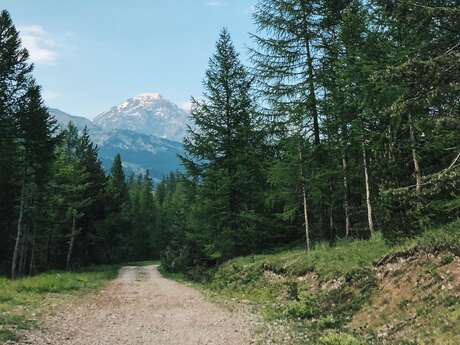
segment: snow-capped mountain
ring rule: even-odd
[[[111,128],[111,126],[104,125],[105,121],[99,121],[100,125],[96,124],[85,117],[76,116],[68,114],[58,109],[52,108],[48,108],[50,114],[54,116],[61,128],[65,128],[70,121],[81,130],[86,127],[88,130],[92,140],[99,148],[99,156],[105,169],[109,170],[116,154],[120,152],[122,159],[124,168],[129,173],[144,173],[147,169],[156,180],[160,179],[171,171],[182,170],[178,156],[183,152],[183,147],[181,143],[173,140],[165,139],[164,137],[172,136],[182,141],[183,137],[178,133],[184,133],[183,122],[179,124],[180,128],[176,129],[178,118],[186,115],[182,114],[174,116],[172,111],[165,116],[162,122],[163,130],[160,131],[163,137],[150,134],[145,134],[145,131],[140,131],[132,130],[132,128],[141,128],[141,125],[136,126],[135,120],[131,122],[131,128],[125,126],[120,128]],[[168,109],[177,109],[182,112],[178,107],[165,100]],[[161,96],[157,95],[157,100],[162,100]],[[149,100],[144,103],[150,104]],[[162,109],[161,105],[158,109]]]
[[[128,99],[104,113],[100,114],[94,119],[94,123],[105,130],[127,129],[132,131],[175,141],[181,142],[185,134],[188,117],[188,113],[173,103],[164,98],[159,93],[145,93]]]

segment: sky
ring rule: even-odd
[[[15,25],[20,31],[23,44],[28,48],[35,66],[34,76],[42,88],[46,104],[71,114],[91,118],[128,98],[142,93],[157,92],[180,106],[186,107],[192,95],[199,97],[202,91],[202,80],[221,28],[226,27],[230,32],[243,61],[247,61],[247,47],[252,45],[248,34],[255,31],[251,16],[256,0],[0,0],[0,8],[9,11]]]

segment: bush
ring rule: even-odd
[[[301,296],[299,300],[288,304],[285,313],[289,316],[295,318],[306,319],[310,319],[319,316],[321,311],[320,305],[318,300],[312,295],[307,296]]]
[[[444,225],[426,232],[424,233],[415,241],[416,247],[425,251],[445,251],[449,252],[454,255],[460,256],[460,219],[447,225]]]
[[[443,265],[447,265],[451,263],[454,259],[454,255],[450,253],[448,254],[446,254],[441,257],[441,264]]]
[[[326,335],[321,337],[319,343],[321,345],[365,345],[365,343],[359,340],[353,336],[348,334],[339,333],[333,332],[331,332]]]
[[[397,243],[416,236],[431,227],[446,224],[460,218],[460,167],[445,173],[440,173],[428,176],[423,179],[423,184],[421,192],[417,193],[414,188],[410,187],[386,190],[382,194],[383,219],[382,230],[384,238],[391,243]]]

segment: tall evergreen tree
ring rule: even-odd
[[[21,173],[20,179],[21,189],[19,201],[19,206],[16,239],[12,259],[12,265],[11,274],[13,278],[16,276],[18,256],[21,255],[21,261],[25,264],[25,259],[26,251],[34,239],[35,234],[29,235],[28,239],[29,243],[24,243],[21,247],[21,241],[27,240],[23,237],[24,231],[25,215],[32,204],[38,190],[42,188],[48,179],[50,169],[53,158],[54,146],[56,141],[53,135],[55,130],[55,120],[52,118],[43,104],[40,93],[40,88],[31,82],[25,94],[21,97],[17,115],[19,147],[20,147],[21,156],[19,168]],[[29,228],[33,228],[33,224],[29,224]],[[33,219],[28,221],[36,224]],[[19,269],[24,272],[24,266]]]
[[[18,32],[15,28],[7,11],[1,11],[0,16],[0,156],[0,196],[3,202],[0,208],[1,228],[6,232],[3,237],[11,239],[13,224],[15,228],[15,241],[11,255],[11,274],[14,279],[18,270],[24,272],[27,260],[30,260],[30,249],[35,229],[31,233],[25,234],[26,221],[28,229],[32,229],[35,222],[29,211],[29,207],[33,204],[37,192],[46,182],[54,148],[54,124],[41,99],[40,88],[36,85],[31,75],[32,67],[28,60],[28,53],[21,45]],[[2,253],[8,253],[10,248],[6,247]]]
[[[326,196],[330,194],[331,185],[329,179],[323,177],[324,168],[328,163],[328,151],[321,148],[320,144],[323,137],[321,130],[320,94],[321,90],[319,80],[320,69],[321,29],[325,1],[287,0],[260,0],[257,5],[254,16],[257,27],[257,33],[252,35],[256,48],[252,50],[252,60],[254,64],[254,74],[258,83],[259,90],[267,106],[266,113],[270,128],[275,130],[273,138],[275,146],[278,139],[298,143],[297,154],[290,154],[289,156],[303,162],[299,168],[298,190],[302,192],[301,205],[308,248],[312,214],[315,218],[317,234],[326,230],[325,214],[328,201]],[[311,148],[309,152],[304,152],[305,147]]]
[[[32,66],[28,61],[29,54],[21,45],[19,34],[13,24],[8,12],[4,9],[0,14],[0,201],[0,235],[2,239],[0,246],[0,260],[5,264],[11,256],[11,241],[13,237],[16,200],[20,189],[18,180],[19,164],[18,160],[19,154],[17,123],[15,116],[18,110],[20,97],[26,90]]]
[[[110,194],[113,201],[112,206],[117,209],[121,209],[123,205],[128,199],[128,191],[125,174],[123,169],[122,162],[120,154],[117,154],[114,159],[112,165],[111,170],[111,174],[109,180],[108,187],[108,191]]]
[[[224,258],[249,250],[260,237],[256,234],[258,208],[260,192],[260,138],[256,130],[257,120],[250,89],[251,84],[246,71],[240,62],[228,32],[224,28],[216,45],[216,51],[210,60],[204,83],[205,91],[201,102],[193,98],[192,115],[194,127],[190,128],[185,143],[186,156],[182,159],[190,176],[198,181],[200,194],[198,212],[201,219],[207,218],[207,223],[201,224],[207,231],[205,247],[211,257]]]
[[[320,124],[317,94],[318,90],[317,77],[317,58],[315,52],[319,43],[319,37],[318,33],[320,1],[290,0],[260,0],[257,5],[254,16],[258,31],[252,36],[257,46],[252,52],[252,59],[254,63],[254,72],[259,82],[260,89],[270,106],[270,115],[277,123],[287,124],[289,129],[293,127],[305,137],[313,137],[313,141],[317,146],[320,142]]]

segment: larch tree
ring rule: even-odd
[[[251,82],[245,69],[242,65],[227,30],[223,29],[216,45],[216,51],[209,61],[209,65],[203,85],[205,89],[202,100],[193,99],[192,116],[194,127],[190,127],[185,142],[185,156],[183,160],[189,175],[198,181],[201,198],[199,208],[207,214],[207,224],[203,227],[209,229],[209,237],[214,239],[208,251],[213,258],[224,258],[248,251],[253,243],[262,238],[256,234],[259,208],[261,204],[260,163],[260,137],[256,130],[257,121],[250,88]]]

